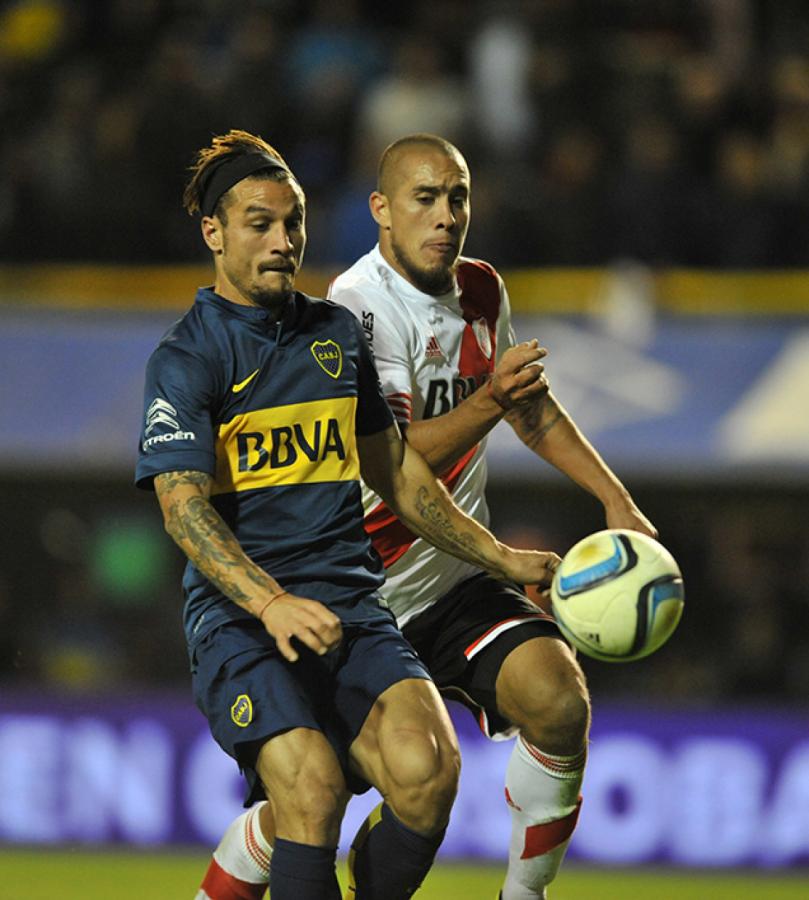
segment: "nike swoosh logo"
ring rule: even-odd
[[[258,367],[255,371],[254,371],[242,381],[233,385],[232,390],[233,393],[239,393],[253,380],[260,370]]]

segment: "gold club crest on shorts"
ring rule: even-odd
[[[342,370],[342,354],[340,346],[334,341],[330,339],[324,342],[316,341],[312,343],[310,348],[314,358],[320,367],[329,375],[333,378],[338,378]]]
[[[231,717],[234,723],[240,727],[246,727],[251,723],[253,716],[253,706],[250,697],[246,694],[240,694],[231,707]]]

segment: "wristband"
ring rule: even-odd
[[[492,379],[487,380],[487,393],[504,412],[509,411],[511,407],[504,405],[501,401],[495,394],[492,388]]]
[[[284,590],[271,597],[263,606],[259,612],[255,614],[260,621],[263,615],[263,614],[269,606],[273,602],[282,596],[289,593],[288,591]]]

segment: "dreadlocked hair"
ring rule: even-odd
[[[239,129],[232,129],[225,134],[214,136],[210,145],[199,150],[191,166],[189,166],[190,178],[184,190],[182,201],[184,209],[191,215],[200,214],[206,175],[211,166],[219,163],[227,157],[235,157],[257,152],[263,152],[275,158],[283,165],[285,170],[273,169],[256,173],[256,177],[265,177],[272,180],[281,180],[294,177],[282,155],[261,137]],[[217,204],[216,213],[224,220],[222,205],[222,197]]]

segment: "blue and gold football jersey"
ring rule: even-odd
[[[193,308],[168,331],[149,360],[146,375],[144,417],[136,473],[136,485],[150,490],[155,475],[175,471],[201,471],[213,477],[212,502],[248,555],[286,589],[329,605],[344,621],[359,621],[380,615],[376,589],[383,580],[383,568],[364,531],[356,436],[377,433],[392,423],[361,327],[347,309],[297,293],[289,300],[281,322],[261,308],[233,304],[208,289],[200,289]],[[189,562],[183,582],[185,597],[184,624],[190,646],[223,621],[249,617],[248,613],[227,599]]]

